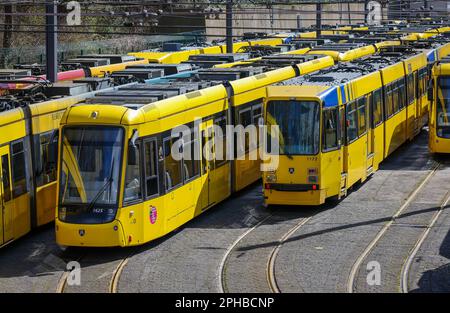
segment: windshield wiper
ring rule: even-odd
[[[97,202],[101,195],[103,195],[103,194],[112,183],[114,181],[113,176],[114,164],[115,159],[113,157],[112,164],[110,172],[110,175],[106,183],[101,187],[99,191],[93,199],[88,206],[86,210],[88,212],[92,209]]]

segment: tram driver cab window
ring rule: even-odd
[[[141,176],[140,163],[140,145],[136,143],[134,147],[130,148],[128,154],[128,160],[127,164],[125,181],[124,202],[134,202],[138,200],[142,199],[142,194],[141,181],[140,174]]]
[[[329,151],[334,149],[339,146],[338,139],[339,138],[338,133],[338,111],[337,107],[332,109],[328,109],[323,111],[323,151]]]
[[[182,168],[181,160],[176,160],[172,155],[171,151],[172,147],[175,142],[175,139],[169,138],[164,140],[164,164],[165,178],[166,190],[170,190],[182,185],[183,181],[183,177],[181,168]]]
[[[27,174],[26,153],[27,152],[23,141],[22,140],[12,143],[12,172],[13,194],[13,198],[16,198],[28,192],[27,178]]]
[[[145,180],[146,198],[152,197],[158,195],[159,191],[158,182],[158,158],[157,145],[156,140],[150,140],[144,142],[145,170]]]

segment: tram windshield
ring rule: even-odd
[[[436,115],[437,119],[438,135],[440,137],[450,138],[450,76],[446,76],[438,78],[437,100],[436,111],[437,109]]]
[[[123,146],[124,129],[117,127],[67,127],[63,129],[61,162],[59,219],[68,222],[99,223],[113,220],[117,210],[119,190],[119,180]]]
[[[312,101],[279,100],[277,101],[270,101],[267,106],[267,112],[266,119],[269,133],[272,125],[278,125],[279,129],[278,139],[280,155],[314,155],[319,152],[320,138],[320,107],[318,102]]]

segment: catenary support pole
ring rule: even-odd
[[[46,4],[46,65],[46,69],[47,79],[51,82],[57,82],[57,70],[58,66],[57,59],[57,2],[53,0],[53,3]]]

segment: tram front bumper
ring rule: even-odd
[[[288,191],[266,190],[264,192],[265,205],[286,205],[311,206],[320,205],[325,203],[326,195],[326,190],[295,191],[295,192]]]
[[[446,138],[436,137],[435,135],[434,139],[430,136],[429,144],[429,148],[431,153],[442,153],[446,154],[450,153],[450,139]]]
[[[126,246],[126,242],[122,225],[118,220],[105,224],[97,224],[93,225],[81,224],[71,224],[62,222],[57,218],[55,222],[56,238],[57,243],[62,246],[94,247],[109,247]]]

